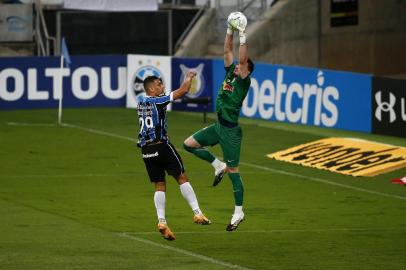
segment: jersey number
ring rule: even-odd
[[[154,127],[152,117],[148,116],[146,117],[145,118],[145,119],[141,117],[140,116],[139,121],[141,128],[141,130],[143,130],[145,125],[147,129],[150,129]]]

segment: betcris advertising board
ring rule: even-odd
[[[26,57],[0,58],[0,109],[52,108],[57,107],[61,93],[61,78],[63,83],[63,107],[84,107],[107,106],[111,107],[124,106],[127,87],[126,82],[126,56],[75,56],[71,57],[72,62],[69,67],[60,68],[60,57]]]
[[[196,72],[196,76],[192,83],[190,91],[184,97],[191,99],[202,98],[206,98],[210,97],[212,100],[212,60],[207,59],[185,58],[172,58],[172,90],[177,90],[183,82],[188,72],[192,71]],[[174,102],[172,107],[174,110],[191,111],[203,111],[210,112],[214,110],[213,103],[212,101],[210,104],[196,103],[187,103],[179,101],[181,102]]]
[[[371,132],[371,76],[367,75],[310,68],[290,67],[257,63],[251,79],[251,87],[242,107],[241,116],[284,122],[366,132]],[[213,64],[213,90],[218,91],[225,74],[223,61],[215,60]]]

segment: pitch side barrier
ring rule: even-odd
[[[30,57],[0,58],[0,110],[9,109],[57,108],[60,94],[60,82],[62,78],[64,94],[63,107],[134,107],[139,96],[145,94],[142,88],[142,81],[146,76],[155,75],[163,79],[168,91],[178,88],[188,70],[195,70],[198,75],[187,98],[205,98],[214,101],[216,96],[225,74],[222,60],[174,58],[168,56],[126,55],[104,56],[73,56],[71,66],[59,69],[60,61],[59,57]],[[246,117],[299,124],[406,137],[406,81],[374,77],[370,75],[311,68],[292,67],[257,63],[251,81],[251,88],[247,97],[243,104],[241,115]],[[214,111],[214,102],[209,104],[199,103],[175,103],[172,109],[191,111]]]
[[[251,88],[248,95],[243,104],[241,116],[291,123],[342,129],[347,130],[406,137],[406,80],[398,80],[374,77],[372,75],[312,68],[292,67],[258,63],[255,67],[251,82]],[[223,79],[224,73],[223,61],[215,60],[213,64],[213,89],[217,90]]]
[[[60,57],[10,57],[0,58],[0,109],[20,109],[43,108],[57,108],[60,95],[60,83],[62,78],[63,84],[63,107],[108,107],[125,106],[125,102],[127,89],[126,81],[127,73],[126,64],[127,66],[126,55],[122,56],[73,56],[71,66],[60,69]]]
[[[131,108],[135,108],[139,99],[145,95],[143,87],[143,80],[148,76],[153,75],[161,78],[166,87],[167,95],[172,90],[179,88],[183,81],[188,71],[193,71],[198,74],[193,81],[190,90],[184,99],[175,101],[172,105],[172,110],[200,112],[204,112],[204,122],[206,113],[214,111],[212,99],[212,79],[213,75],[212,68],[212,60],[204,59],[179,58],[164,56],[133,55],[128,55],[127,60],[128,82],[127,107]]]
[[[395,136],[406,137],[406,80],[392,79],[386,78],[374,77],[372,80],[372,97],[373,101],[372,114],[372,133],[391,135]]]
[[[371,88],[372,76],[368,75],[317,69],[264,64],[258,63],[255,68],[251,81],[251,89],[243,105],[241,115],[247,117],[257,118],[274,121],[334,128],[366,132],[371,132]],[[224,70],[222,61],[216,61],[214,65],[215,83],[219,84]]]

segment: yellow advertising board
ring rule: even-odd
[[[406,166],[406,148],[363,140],[350,138],[328,138],[293,147],[288,149],[269,154],[267,156],[274,159],[330,171],[347,175],[358,176],[373,176],[401,168]]]

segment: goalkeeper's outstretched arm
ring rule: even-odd
[[[229,67],[233,62],[233,30],[229,27],[228,26],[227,31],[224,43],[224,65],[225,67]]]
[[[239,50],[239,55],[240,75],[242,79],[246,78],[249,74],[250,73],[248,67],[248,50],[246,42],[245,30],[239,32],[240,43]]]

